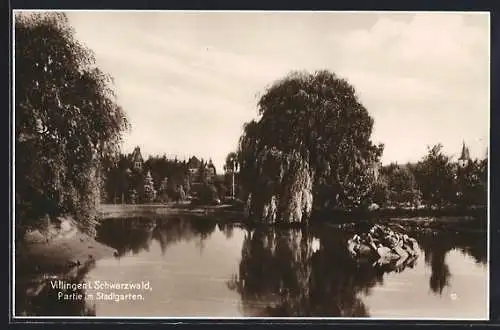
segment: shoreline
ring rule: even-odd
[[[77,231],[73,235],[46,241],[32,242],[16,242],[16,273],[22,276],[31,273],[53,273],[62,274],[71,270],[70,264],[81,264],[88,259],[98,260],[105,257],[113,257],[116,250],[98,241],[90,235]],[[309,224],[314,225],[324,224],[338,228],[350,228],[357,223],[390,222],[404,223],[409,229],[422,228],[457,230],[453,227],[461,227],[467,230],[483,231],[487,229],[487,222],[481,218],[485,210],[475,210],[465,213],[449,212],[437,212],[430,214],[428,210],[408,210],[379,210],[367,212],[353,212],[339,211],[317,214],[311,220]],[[286,224],[261,224],[244,217],[243,211],[235,210],[231,205],[204,206],[190,206],[176,207],[172,205],[158,204],[104,204],[99,208],[100,221],[119,218],[134,218],[145,216],[192,215],[200,218],[211,217],[218,217],[213,221],[223,224],[232,223],[250,227],[265,226],[273,226],[277,228],[291,228],[304,226],[298,223]],[[434,217],[441,217],[441,220],[434,221]],[[463,220],[464,216],[473,220]],[[30,260],[37,260],[36,265]],[[359,221],[353,221],[356,217]]]
[[[482,227],[487,227],[487,208],[483,207],[474,209],[466,209],[454,207],[450,207],[437,210],[427,209],[393,209],[385,208],[371,211],[365,210],[343,210],[339,209],[335,210],[314,211],[309,222],[310,224],[323,223],[335,225],[340,225],[353,222],[384,222],[388,220],[401,221],[413,221],[421,222],[422,219],[439,217],[442,218],[455,218],[460,217],[473,218],[478,221],[474,221]],[[128,218],[146,216],[190,215],[195,216],[212,216],[217,217],[217,222],[225,223],[230,222],[235,222],[250,225],[259,225],[259,223],[245,216],[244,211],[240,208],[227,204],[213,206],[207,205],[194,205],[184,204],[180,206],[173,204],[102,204],[99,209],[100,221],[117,218]],[[275,223],[268,225],[280,226],[284,224]],[[298,226],[301,224],[289,224],[292,226]]]
[[[54,279],[65,279],[71,281],[77,280],[86,274],[94,265],[96,261],[105,258],[114,258],[117,250],[97,241],[95,237],[77,230],[72,230],[74,234],[45,241],[32,241],[16,242],[16,294],[19,298],[16,302],[16,311],[26,312],[29,308],[31,299],[35,299],[51,288],[47,284]],[[442,230],[450,233],[469,232],[484,232],[487,228],[487,222],[467,215],[451,216],[434,215],[430,217],[420,216],[411,216],[407,217],[395,215],[394,209],[390,212],[371,211],[369,217],[360,217],[359,213],[344,217],[330,213],[326,220],[311,219],[310,226],[323,225],[350,232],[355,231],[366,224],[394,222],[404,226],[408,231],[423,234],[431,234],[437,230]],[[209,220],[214,221],[218,224],[230,224],[239,225],[251,228],[263,227],[273,227],[279,229],[304,228],[303,224],[294,223],[290,224],[264,224],[252,221],[244,217],[242,211],[236,210],[229,205],[186,207],[176,207],[164,205],[103,205],[99,211],[103,221],[109,219],[146,217],[153,215],[161,216],[170,215],[189,215],[197,217],[201,221]],[[352,221],[355,217],[360,221]]]
[[[15,267],[16,274],[15,277],[16,284],[15,289],[17,299],[15,309],[18,316],[26,314],[31,316],[32,301],[37,299],[45,293],[51,294],[50,281],[56,279],[61,279],[69,281],[78,281],[94,266],[96,261],[101,259],[114,257],[115,249],[99,242],[89,235],[78,231],[74,235],[51,240],[43,242],[24,242],[16,244]]]
[[[101,220],[105,219],[120,218],[126,218],[139,216],[158,215],[177,215],[190,214],[199,215],[212,214],[217,211],[234,212],[243,214],[243,212],[231,210],[232,205],[225,204],[212,206],[206,205],[195,206],[188,204],[110,204],[101,204],[98,210]]]

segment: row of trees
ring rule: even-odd
[[[144,163],[140,169],[135,168],[130,155],[120,154],[118,159],[108,161],[110,165],[105,172],[105,179],[101,196],[104,201],[110,203],[141,203],[183,201],[192,196],[202,203],[208,203],[217,199],[222,199],[231,193],[231,180],[230,175],[224,176],[215,176],[212,180],[208,175],[206,165],[202,160],[196,176],[191,175],[186,161],[179,161],[175,159],[169,159],[165,156],[150,156]],[[231,170],[227,169],[228,175]]]
[[[237,157],[240,167],[240,182],[249,215],[266,222],[298,222],[307,221],[313,210],[322,210],[331,208],[352,209],[367,206],[374,202],[381,204],[416,205],[422,202],[427,205],[440,207],[451,204],[470,205],[487,204],[487,160],[472,161],[463,168],[458,167],[450,158],[443,153],[441,144],[432,147],[422,161],[413,165],[403,166],[391,165],[382,169],[382,179],[378,181],[376,169],[385,146],[372,144],[371,137],[374,122],[367,110],[360,102],[353,87],[345,80],[326,70],[312,73],[295,72],[272,84],[258,102],[259,119],[248,122],[240,139]]]
[[[152,202],[158,200],[182,200],[190,190],[190,183],[187,173],[187,167],[186,163],[168,159],[165,157],[150,157],[145,162],[142,168],[135,168],[130,155],[120,154],[117,160],[110,161],[110,165],[106,170],[105,177],[105,181],[101,195],[102,199],[106,202],[117,203],[131,203]]]
[[[463,207],[486,206],[488,201],[488,158],[470,160],[464,164],[460,164],[444,153],[441,143],[428,148],[428,152],[419,162],[402,164],[393,163],[379,168],[377,178],[367,184],[365,189],[369,192],[365,195],[364,206],[375,203],[381,207],[411,208],[422,207],[439,207],[459,206]],[[236,183],[236,190],[241,191],[239,178]],[[333,197],[329,204],[334,207],[342,207],[334,204]],[[236,179],[240,174],[236,172]]]
[[[380,169],[380,177],[373,189],[372,201],[382,206],[409,206],[414,207],[422,205],[430,207],[443,207],[455,205],[466,207],[471,206],[485,206],[487,202],[488,161],[486,158],[481,160],[471,160],[462,166],[443,153],[441,143],[429,148],[427,155],[420,161],[414,164],[397,165],[393,163]]]

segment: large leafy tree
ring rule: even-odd
[[[239,149],[241,182],[250,197],[248,203],[252,214],[272,220],[301,221],[310,215],[312,201],[316,207],[356,207],[369,200],[375,178],[372,169],[373,164],[378,161],[383,149],[382,145],[375,146],[370,139],[374,122],[366,109],[359,101],[353,87],[345,80],[328,71],[318,71],[314,73],[292,73],[272,85],[261,98],[258,103],[260,119],[249,122],[245,126]]]
[[[382,173],[387,184],[388,192],[388,198],[390,201],[399,205],[405,204],[416,205],[419,201],[419,191],[418,191],[414,175],[409,165],[410,164],[402,165],[392,163],[382,169]]]
[[[420,191],[421,191],[423,201],[429,206],[443,207],[447,204],[455,202],[456,198],[456,184],[454,167],[449,157],[443,153],[441,143],[428,148],[428,154],[420,161],[416,165],[414,170],[416,182]]]
[[[124,111],[117,105],[112,88],[112,79],[97,67],[92,52],[77,40],[66,16],[61,13],[38,13],[34,14],[16,14],[15,19],[15,87],[16,177],[16,218],[18,226],[31,223],[41,216],[68,213],[74,215],[82,225],[90,224],[94,214],[98,189],[100,161],[104,155],[115,154],[118,150],[123,130],[128,126]]]
[[[107,163],[111,163],[109,167],[106,169],[104,181],[104,191],[108,202],[116,203],[117,202],[123,203],[128,199],[131,169],[133,167],[129,157],[120,153],[117,162],[113,157],[110,159],[105,159]]]
[[[477,160],[471,161],[463,167],[459,167],[457,171],[458,191],[458,201],[462,206],[479,205],[487,205],[487,158],[482,160]]]

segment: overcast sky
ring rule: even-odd
[[[181,160],[194,154],[207,159],[211,157],[220,171],[227,152],[235,150],[244,123],[257,116],[256,102],[266,86],[293,70],[330,69],[353,84],[361,101],[375,119],[373,141],[385,143],[383,163],[414,161],[425,155],[427,145],[442,142],[447,153],[456,155],[460,150],[463,139],[469,145],[472,157],[484,157],[488,142],[489,118],[489,15],[484,13],[422,13],[414,14],[392,13],[304,12],[300,13],[280,12],[70,12],[69,17],[78,38],[94,51],[100,67],[114,77],[119,102],[128,114],[132,127],[124,142],[124,151],[129,152],[138,144],[145,155],[156,154],[178,155]]]

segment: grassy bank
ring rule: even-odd
[[[113,257],[115,249],[96,241],[93,237],[74,229],[71,235],[58,237],[54,239],[27,240],[16,242],[15,257],[15,267],[16,315],[31,315],[46,314],[48,309],[52,308],[57,301],[53,296],[55,291],[50,289],[50,280],[57,279],[63,279],[70,282],[80,282],[82,277],[93,267],[96,261],[102,258]],[[37,311],[32,308],[47,308],[42,311]],[[40,299],[47,299],[47,302],[40,303]],[[87,313],[85,308],[81,307],[82,312]]]
[[[105,245],[98,242],[92,237],[83,233],[79,232],[71,237],[57,239],[44,242],[24,242],[16,244],[16,275],[28,275],[31,273],[40,273],[63,274],[69,272],[75,264],[82,264],[90,258],[96,260],[105,257],[113,256],[115,250]]]

